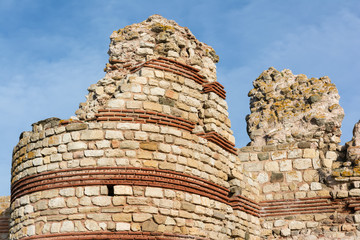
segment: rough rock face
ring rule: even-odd
[[[360,155],[360,121],[358,121],[355,125],[353,131],[353,137],[351,141],[346,144],[348,145],[347,152],[347,160],[352,162],[356,165],[359,165]]]
[[[310,141],[315,143],[319,148],[332,143],[339,144],[341,132],[340,128],[344,114],[343,109],[339,104],[339,97],[338,92],[335,86],[328,77],[316,78],[308,78],[304,74],[295,75],[289,70],[284,70],[280,72],[273,68],[269,68],[260,75],[253,83],[254,88],[249,93],[251,114],[247,116],[248,133],[252,141],[250,145],[257,146],[268,144],[274,144],[304,141]]]
[[[80,103],[80,108],[76,113],[79,119],[91,119],[99,108],[106,106],[109,99],[116,97],[114,94],[118,89],[121,84],[126,83],[126,79],[122,79],[130,72],[131,68],[143,63],[146,61],[160,57],[166,57],[191,66],[199,70],[201,75],[205,77],[208,82],[212,82],[216,81],[216,68],[215,64],[220,60],[213,48],[197,40],[188,28],[180,27],[175,21],[166,19],[159,15],[153,15],[146,20],[140,23],[131,25],[117,31],[114,31],[110,37],[110,47],[108,53],[110,57],[109,62],[104,69],[107,73],[106,76],[97,83],[89,87],[89,92],[86,103]]]

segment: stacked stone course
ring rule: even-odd
[[[304,75],[294,75],[288,70],[279,72],[273,68],[263,72],[254,82],[254,89],[249,92],[251,114],[247,117],[249,137],[252,141],[245,147],[236,149],[228,116],[225,89],[216,79],[216,64],[219,59],[212,48],[198,41],[187,28],[180,27],[173,21],[154,15],[141,23],[128,26],[113,33],[110,38],[109,63],[105,66],[106,77],[89,87],[89,94],[76,112],[76,116],[65,120],[50,118],[34,124],[32,131],[22,133],[13,153],[10,208],[5,211],[4,219],[10,219],[10,235],[6,236],[7,228],[3,227],[4,239],[174,239],[235,239],[359,239],[360,218],[360,179],[358,175],[359,123],[355,126],[353,139],[345,146],[339,146],[340,129],[343,114],[336,88],[327,77],[309,79]]]

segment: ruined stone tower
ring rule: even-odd
[[[272,68],[264,72],[254,82],[254,89],[249,92],[251,114],[247,115],[248,132],[252,142],[247,146],[237,150],[228,117],[225,88],[216,80],[216,63],[220,60],[211,47],[198,41],[188,29],[158,15],[153,15],[143,22],[115,31],[110,37],[109,62],[105,68],[105,77],[89,87],[89,94],[76,112],[76,117],[64,120],[52,118],[35,123],[31,132],[22,133],[18,144],[14,149],[12,167],[10,221],[10,234],[2,239],[51,239],[235,239],[339,239],[357,239],[360,216],[356,214],[360,207],[360,173],[358,169],[360,142],[359,123],[354,130],[354,138],[345,146],[339,146],[343,113],[336,88],[327,77],[309,79],[304,75],[293,75],[288,69],[280,72]]]

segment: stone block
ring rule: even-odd
[[[316,157],[316,153],[315,149],[307,148],[309,149],[304,149],[303,152],[303,157],[306,158],[314,158]]]
[[[61,229],[60,227],[60,232],[73,232],[75,228],[74,227],[74,223],[71,221],[64,221],[62,224]]]
[[[305,224],[304,222],[296,221],[291,221],[289,224],[289,228],[292,230],[300,230],[305,228]]]
[[[287,182],[301,182],[302,180],[302,175],[300,171],[290,171],[292,172],[287,172],[286,174],[286,178]]]
[[[105,135],[105,139],[109,139],[124,140],[124,137],[122,132],[121,131],[111,130],[106,130]]]
[[[140,148],[145,150],[156,151],[157,149],[158,143],[156,142],[141,142],[140,144]]]
[[[282,182],[284,180],[284,176],[283,173],[276,172],[272,172],[270,182],[274,183],[275,182]]]
[[[278,162],[274,161],[268,161],[264,164],[265,170],[266,171],[270,172],[279,171],[279,166]]]
[[[85,226],[88,230],[93,231],[100,231],[101,229],[96,221],[92,220],[86,220],[85,222]]]
[[[263,187],[263,193],[276,192],[280,191],[280,184],[278,183],[271,183],[273,184],[268,184],[264,186]]]
[[[269,158],[269,153],[265,152],[266,153],[259,153],[257,154],[258,160],[263,161],[264,160],[268,160]]]
[[[87,196],[96,196],[100,194],[100,187],[98,186],[86,186],[85,189],[84,194]]]
[[[273,152],[271,155],[271,159],[274,160],[281,160],[286,158],[286,151],[276,151],[278,152]]]
[[[313,191],[321,190],[322,188],[322,187],[321,183],[317,182],[312,182],[310,186],[310,189]]]
[[[296,159],[293,161],[293,165],[294,169],[302,170],[310,168],[312,168],[312,160],[310,159]]]
[[[253,172],[262,171],[264,166],[263,167],[263,163],[259,162],[246,162],[248,163],[244,163],[244,170],[246,171]]]
[[[152,218],[152,214],[146,213],[134,213],[132,217],[133,221],[136,222],[144,222]]]
[[[158,226],[153,220],[149,220],[141,224],[141,227],[142,231],[147,232],[147,231],[150,232],[154,232],[158,230]]]
[[[86,130],[82,132],[81,133],[80,139],[83,140],[100,140],[104,139],[104,132],[101,130]]]
[[[164,194],[163,195],[163,190],[162,188],[146,187],[145,192],[145,196],[148,197],[163,198]]]
[[[115,187],[114,185],[114,193],[115,195],[124,196],[128,196],[133,195],[133,190],[131,186],[120,185],[116,185]]]
[[[112,215],[112,220],[116,222],[130,222],[132,221],[132,217],[131,213],[117,213]]]
[[[53,209],[56,208],[62,208],[66,206],[64,198],[60,197],[52,199],[49,200],[49,208]]]
[[[303,176],[304,181],[309,182],[315,181],[319,181],[319,175],[317,170],[305,170]]]
[[[280,167],[279,165],[279,167],[280,171],[285,172],[292,171],[292,160],[283,160],[279,162]]]
[[[107,196],[97,196],[92,199],[92,203],[96,206],[102,206],[100,207],[109,206],[111,203],[111,197]]]
[[[65,126],[66,131],[78,131],[87,129],[87,124],[85,123],[71,123]]]

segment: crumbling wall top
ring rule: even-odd
[[[274,68],[270,68],[265,71],[253,82],[254,88],[249,93],[251,114],[247,116],[248,133],[254,146],[292,142],[309,141],[314,143],[318,148],[331,143],[336,144],[340,143],[341,130],[340,129],[342,120],[344,116],[343,108],[339,104],[339,95],[337,89],[327,76],[319,78],[309,78],[303,74],[295,75],[289,70],[278,71]]]

